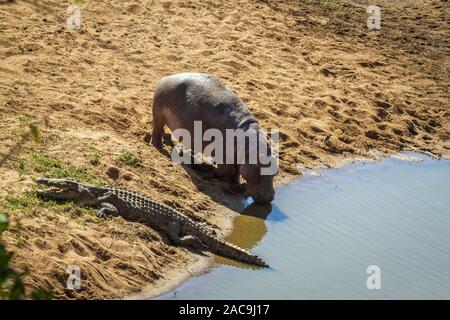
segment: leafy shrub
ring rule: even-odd
[[[141,162],[141,161],[135,154],[130,151],[126,150],[124,150],[119,156],[118,160],[122,163],[128,165],[134,166],[140,164]]]
[[[4,244],[0,241],[0,299],[18,300],[26,298],[25,293],[25,288],[22,279],[24,274],[20,273],[10,266],[10,261],[13,255],[13,253],[6,250]],[[51,292],[41,289],[37,289],[31,293],[31,298],[36,300],[51,299],[53,295]],[[7,214],[3,212],[4,213],[0,213],[0,240],[3,232],[7,230],[9,223]]]

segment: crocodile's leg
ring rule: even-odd
[[[200,251],[208,248],[201,240],[196,237],[191,235],[187,235],[182,237],[179,236],[180,232],[180,223],[175,221],[169,223],[167,230],[167,234],[170,240],[176,244],[179,245],[183,246],[192,247]]]
[[[97,212],[97,216],[103,218],[110,216],[114,217],[119,215],[117,208],[113,205],[109,203],[104,202],[102,203],[101,204],[101,209]]]
[[[102,196],[97,199],[101,209],[98,211],[97,216],[102,217],[113,216],[118,216],[119,214],[116,204],[115,206],[113,203],[118,200],[117,196],[111,192],[107,192]]]

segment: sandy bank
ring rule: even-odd
[[[150,197],[175,207],[193,218],[207,223],[221,235],[228,224],[222,215],[223,210],[239,211],[238,201],[223,182],[209,177],[208,173],[175,165],[164,155],[143,141],[152,124],[150,109],[154,85],[162,76],[183,71],[199,71],[213,74],[241,97],[265,128],[281,130],[280,171],[277,182],[299,176],[298,167],[315,168],[337,166],[343,161],[417,149],[441,155],[450,151],[448,50],[449,46],[447,19],[450,8],[441,1],[396,2],[382,8],[382,30],[368,31],[366,8],[351,1],[338,1],[326,10],[314,1],[229,1],[221,5],[215,1],[168,1],[150,0],[128,1],[89,1],[81,7],[82,29],[66,29],[67,8],[71,1],[41,0],[37,4],[25,0],[0,5],[0,154],[14,144],[27,124],[45,115],[50,125],[42,130],[41,144],[27,143],[5,168],[0,169],[0,209],[8,211],[14,223],[20,220],[20,228],[13,228],[3,237],[9,249],[15,252],[14,266],[31,270],[24,280],[29,288],[44,287],[53,290],[57,298],[119,298],[136,294],[149,287],[158,292],[179,275],[186,278],[188,266],[203,266],[205,261],[187,249],[171,246],[165,235],[122,219],[102,220],[95,218],[93,210],[43,204],[26,192],[33,188],[32,177],[41,174],[73,174],[140,191]],[[82,273],[82,290],[76,291],[65,289],[68,265],[78,265]]]

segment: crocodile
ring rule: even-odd
[[[170,206],[152,200],[136,192],[109,186],[95,186],[78,182],[70,179],[54,179],[41,177],[36,179],[37,183],[49,187],[49,190],[36,190],[39,197],[68,201],[72,201],[81,206],[94,206],[100,208],[96,215],[103,218],[110,216],[121,216],[128,220],[140,222],[165,233],[174,244],[193,248],[200,251],[207,250],[213,253],[241,262],[263,268],[268,266],[262,259],[248,251],[236,245],[219,238],[201,224],[193,220]]]

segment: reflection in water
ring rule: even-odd
[[[272,210],[272,205],[267,205],[263,206],[254,204],[250,204],[241,212],[242,213],[233,219],[233,231],[226,239],[226,240],[243,248],[251,250],[253,247],[257,246],[266,233],[267,231],[265,220]],[[255,268],[253,266],[238,262],[234,260],[218,256],[215,256],[214,261],[219,264],[229,265],[244,268]]]
[[[320,176],[314,175],[300,179],[278,189],[276,198],[271,207],[248,206],[234,221],[234,230],[227,240],[249,249],[267,262],[272,268],[254,270],[217,258],[218,266],[211,272],[192,279],[176,290],[176,295],[169,293],[159,298],[190,299],[436,299],[450,299],[450,161],[434,161],[426,158],[422,163],[412,163],[389,158],[377,163],[348,166],[342,169],[323,170]],[[377,265],[381,270],[381,290],[371,290],[367,289],[367,267]]]

